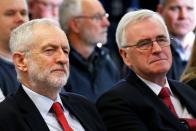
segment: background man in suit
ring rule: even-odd
[[[26,0],[0,0],[0,90],[2,90],[3,94],[5,97],[11,94],[11,93],[15,93],[16,90],[19,85],[19,82],[17,81],[16,72],[14,66],[14,65],[12,62],[11,56],[11,52],[9,46],[9,44],[10,34],[12,30],[23,23],[28,21],[29,20],[28,15],[28,9]],[[0,94],[0,101],[1,101],[3,97],[1,97],[1,92]]]
[[[194,0],[160,0],[157,10],[161,15],[164,19],[169,31],[170,35],[173,39],[171,39],[171,50],[173,58],[173,61],[172,66],[169,71],[167,75],[167,77],[172,79],[179,80],[180,77],[190,57],[190,55],[193,45],[195,37],[193,30],[195,29],[196,25],[196,1]]]
[[[191,119],[196,117],[196,103],[194,102],[196,98],[195,92],[184,84],[169,80],[167,80],[166,75],[171,66],[172,58],[170,48],[170,41],[168,31],[164,22],[161,16],[154,12],[149,10],[140,10],[138,11],[130,12],[123,16],[117,28],[116,39],[122,57],[124,62],[132,71],[128,76],[117,84],[108,92],[103,95],[97,102],[97,106],[106,125],[109,131],[129,131],[133,130],[142,131],[181,131],[188,131],[185,121],[178,118],[189,118]],[[171,100],[170,107],[174,106],[173,113],[159,97],[159,96],[163,89],[162,87],[167,90],[168,94],[167,100]]]
[[[61,4],[64,1],[62,0],[28,0],[29,10],[30,15],[30,19],[48,18],[50,18],[57,21],[56,22],[60,21],[59,20],[59,8]]]
[[[69,59],[68,57],[70,49],[67,38],[64,32],[55,24],[49,20],[45,19],[36,19],[38,20],[33,20],[20,26],[12,32],[10,40],[10,47],[13,54],[13,60],[16,68],[18,80],[22,83],[16,94],[5,99],[0,105],[0,131],[30,131],[34,130],[39,131],[60,131],[62,130],[61,126],[58,122],[53,110],[54,103],[58,104],[61,110],[63,109],[63,113],[67,120],[70,128],[75,131],[105,131],[104,127],[97,114],[95,107],[85,99],[77,95],[68,93],[62,96],[58,95],[61,89],[66,83],[69,75]]]

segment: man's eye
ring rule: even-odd
[[[68,50],[64,50],[62,51],[66,54],[69,54],[69,51]]]
[[[6,12],[5,15],[8,16],[13,16],[15,13],[12,11],[8,11],[10,12]]]
[[[164,38],[157,38],[156,41],[159,42],[168,42],[168,39],[163,37]]]
[[[189,11],[193,11],[194,9],[195,8],[188,6],[190,7],[187,7],[188,12]]]
[[[164,42],[168,41],[164,38],[160,38],[155,41],[159,42]]]
[[[169,8],[171,9],[169,10],[175,11],[179,11],[180,10],[180,6],[173,6]]]
[[[22,16],[27,16],[28,12],[27,14],[27,11],[22,11],[20,12]]]
[[[148,45],[152,42],[145,40],[147,41],[142,41],[137,44],[139,46],[143,46]]]
[[[97,20],[101,20],[101,16],[97,14],[98,15],[93,16],[93,19]]]
[[[55,51],[54,49],[46,49],[44,52],[48,55],[52,55]]]

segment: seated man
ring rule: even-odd
[[[0,0],[0,100],[1,102],[4,98],[4,97],[8,96],[13,93],[15,93],[19,85],[19,83],[17,80],[16,71],[13,63],[11,57],[11,52],[9,48],[9,42],[11,31],[23,23],[28,21],[29,20],[28,15],[28,10],[27,1],[25,0]]]
[[[71,49],[69,57],[70,59],[70,76],[67,84],[64,89],[68,92],[76,93],[82,95],[86,97],[93,102],[96,102],[100,95],[109,90],[119,79],[120,73],[117,67],[113,61],[110,55],[108,50],[102,46],[99,45],[106,44],[107,40],[107,31],[110,24],[108,20],[108,15],[105,11],[99,0],[64,0],[60,8],[60,24],[62,28],[66,33],[69,41]]]
[[[117,84],[108,92],[101,96],[97,102],[97,106],[104,122],[109,131],[175,131],[187,131],[189,130],[194,131],[196,130],[195,126],[190,125],[190,122],[195,125],[196,109],[196,92],[189,87],[181,83],[167,79],[166,75],[170,68],[172,63],[172,57],[170,47],[170,43],[169,34],[165,24],[161,16],[154,12],[149,10],[140,10],[138,11],[130,12],[123,16],[117,28],[116,37],[120,53],[125,64],[132,70],[128,76]]]
[[[179,80],[183,72],[190,57],[191,50],[192,50],[195,37],[193,31],[196,27],[196,1],[194,0],[160,0],[160,2],[157,7],[157,10],[164,19],[168,29],[169,33],[172,38],[170,44],[171,42],[170,48],[171,46],[172,58],[172,66],[168,72],[167,75],[168,78],[176,80]]]
[[[50,18],[57,21],[56,22],[60,21],[59,20],[59,8],[60,6],[63,1],[64,0],[28,0],[28,4],[29,8],[30,19],[46,18]]]
[[[17,77],[21,84],[15,95],[6,98],[0,105],[0,130],[3,131],[50,131],[74,131],[105,131],[104,127],[96,111],[95,107],[84,98],[74,94],[68,93],[64,95],[59,95],[61,88],[66,84],[69,74],[69,59],[68,57],[70,49],[66,35],[58,26],[49,20],[45,19],[36,19],[38,20],[33,20],[22,25],[15,29],[11,34],[10,43],[10,47],[13,54],[12,56],[17,72]]]

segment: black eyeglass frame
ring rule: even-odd
[[[75,19],[89,19],[102,20],[104,17],[107,18],[109,17],[109,14],[107,13],[103,13],[105,14],[97,14],[90,16],[80,15],[82,16],[76,16]]]

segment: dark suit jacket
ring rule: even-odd
[[[196,78],[193,78],[193,79],[187,82],[186,84],[190,86],[195,90],[196,90]]]
[[[0,131],[49,131],[49,129],[47,125],[35,105],[22,88],[23,87],[20,87],[15,95],[8,97],[1,103],[0,104]],[[62,96],[61,97],[62,101],[64,105],[69,111],[69,112],[77,118],[86,131],[105,131],[105,129],[102,122],[100,117],[98,115],[95,107],[85,99],[84,98],[74,94],[69,93]]]
[[[172,60],[172,65],[168,73],[167,74],[167,78],[175,80],[179,80],[181,75],[182,75],[183,72],[187,64],[187,61],[184,61],[181,59],[179,54],[176,50],[177,47],[175,47],[176,40],[175,39],[171,39],[170,43],[171,42],[170,48],[171,46]]]
[[[133,73],[131,72],[126,79],[121,81],[112,89],[108,92],[101,96],[97,103],[97,107],[108,130],[109,131],[187,131],[187,127],[185,127],[185,124],[181,123],[180,120],[175,117],[172,113],[152,90],[142,81]],[[196,118],[196,96],[195,92],[189,87],[183,84],[173,81],[169,81],[169,84],[173,93],[177,95],[181,103],[185,105],[188,111]]]

